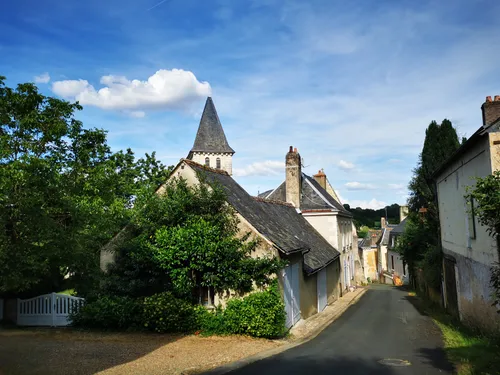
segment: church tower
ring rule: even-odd
[[[197,133],[193,146],[188,155],[187,159],[193,160],[194,162],[214,168],[223,170],[232,175],[232,157],[235,151],[229,146],[221,124],[211,97],[208,97],[206,102]]]

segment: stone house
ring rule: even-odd
[[[382,217],[380,222],[381,224],[381,235],[376,242],[378,255],[377,257],[378,259],[377,270],[382,280],[383,278],[382,274],[388,270],[388,262],[387,249],[389,242],[389,234],[395,226],[388,224],[386,218]]]
[[[379,279],[378,266],[378,250],[377,243],[381,235],[381,230],[372,230],[368,232],[367,237],[358,241],[358,246],[359,256],[362,266],[364,279],[372,281]]]
[[[256,251],[251,255],[257,257],[279,257],[289,263],[277,277],[283,294],[287,316],[286,325],[290,327],[297,323],[301,318],[305,319],[321,311],[340,296],[340,254],[289,202],[251,197],[231,176],[234,150],[229,146],[212,100],[208,97],[202,116],[194,144],[186,159],[181,159],[172,172],[170,178],[183,178],[190,184],[198,184],[202,180],[210,185],[223,188],[227,195],[227,201],[234,209],[239,220],[239,229],[242,236],[249,233],[261,240]],[[235,294],[215,295],[207,287],[202,293],[201,299],[209,305],[223,304]],[[112,248],[106,246],[101,253],[101,268],[105,270],[108,263],[113,261]],[[161,186],[156,193],[160,194],[165,190]]]
[[[353,221],[352,214],[344,208],[328,181],[324,171],[320,170],[317,174],[311,177],[302,172],[302,159],[296,148],[291,147],[286,155],[285,173],[286,177],[284,182],[275,189],[261,194],[262,198],[283,201],[292,204],[311,225],[330,243],[332,247],[339,250],[340,254],[341,276],[340,287],[343,292],[348,291],[350,287],[360,283],[362,275],[362,269],[357,246],[357,235]]]
[[[483,124],[434,174],[434,178],[437,192],[441,235],[441,243],[444,257],[443,264],[443,295],[446,308],[468,323],[490,330],[500,331],[500,315],[491,303],[490,268],[493,263],[499,261],[499,250],[495,240],[487,232],[485,227],[480,225],[474,213],[474,203],[466,199],[466,187],[474,187],[474,178],[487,176],[500,169],[500,96],[495,96],[493,101],[490,96],[482,106]]]
[[[400,206],[400,223],[391,230],[389,236],[387,250],[387,270],[389,274],[399,276],[404,284],[409,284],[409,279],[408,266],[403,260],[402,255],[395,251],[398,239],[404,232],[406,224],[406,220],[408,213],[408,206]]]

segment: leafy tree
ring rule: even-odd
[[[250,292],[254,283],[259,287],[268,284],[271,276],[285,265],[280,260],[269,258],[253,258],[251,255],[258,243],[247,234],[242,237],[238,235],[238,222],[233,209],[226,202],[226,196],[223,190],[216,186],[210,186],[204,182],[195,186],[189,186],[184,179],[173,179],[162,187],[162,194],[145,193],[138,196],[136,202],[136,212],[131,223],[132,238],[116,246],[117,262],[110,268],[103,284],[105,293],[137,297],[147,296],[167,290],[173,291],[176,296],[184,298],[197,298],[202,287],[211,288],[218,294],[231,290],[241,292]]]
[[[474,188],[470,188],[466,197],[476,203],[474,208],[474,212],[478,219],[479,223],[486,227],[488,232],[496,241],[497,250],[500,259],[500,171],[494,171],[492,175],[489,175],[483,178],[477,178],[476,183]],[[492,265],[492,270],[490,282],[493,289],[494,306],[500,303],[500,265],[498,262]]]
[[[410,213],[405,234],[400,242],[399,249],[409,266],[411,277],[415,277],[416,268],[420,268],[429,286],[440,289],[441,260],[438,207],[436,203],[437,199],[433,177],[433,173],[461,146],[455,129],[450,121],[446,119],[439,125],[433,120],[427,128],[423,147],[418,164],[414,171],[414,175],[409,184],[410,196],[408,202]],[[418,210],[425,207],[426,212],[419,217]]]
[[[106,132],[98,129],[84,129],[83,124],[74,117],[74,113],[82,109],[79,104],[44,96],[32,83],[20,84],[14,89],[5,86],[4,77],[0,78],[0,293],[36,293],[52,291],[61,286],[64,275],[72,275],[73,280],[83,286],[98,270],[99,249],[129,219],[131,203],[138,190],[143,188],[154,189],[160,180],[165,178],[169,170],[156,160],[154,154],[135,162],[132,151],[112,153],[106,142]]]
[[[397,204],[393,204],[384,208],[378,210],[368,209],[363,209],[359,207],[353,208],[348,205],[349,204],[344,204],[344,208],[353,214],[353,217],[356,228],[360,228],[362,226],[366,226],[370,228],[373,228],[378,225],[375,223],[379,222],[378,226],[380,226],[380,221],[381,217],[386,217],[386,212],[389,225],[390,224],[399,224],[399,210],[400,206]]]

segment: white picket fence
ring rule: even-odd
[[[18,299],[17,304],[17,325],[24,326],[68,326],[70,323],[69,318],[69,314],[74,311],[78,311],[84,303],[84,298],[75,297],[63,294],[51,293],[24,300]]]

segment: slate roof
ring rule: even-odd
[[[337,211],[347,216],[352,216],[352,214],[343,207],[343,205],[338,202],[313,178],[303,173],[301,174],[301,193],[300,210],[328,210]],[[279,187],[266,196],[267,199],[286,201],[286,185],[284,181]]]
[[[384,228],[382,232],[382,236],[378,239],[377,244],[381,244],[380,243],[384,246],[387,246],[389,243],[389,239],[390,233],[395,229],[385,228]]]
[[[203,152],[226,153],[234,154],[235,152],[229,145],[228,143],[213,102],[212,98],[208,96],[206,102],[192,150],[191,148],[190,153],[195,152]]]
[[[406,218],[398,224],[391,232],[396,235],[402,234],[404,232],[406,225],[407,218]]]
[[[188,160],[185,160],[193,169],[206,179],[209,184],[215,184],[222,187],[226,192],[228,201],[235,209],[243,217],[263,236],[274,244],[278,250],[286,254],[304,252],[304,270],[307,274],[311,274],[321,269],[339,257],[340,253],[327,242],[296,210],[292,205],[283,202],[268,200],[251,196],[234,180],[224,171],[209,168]]]
[[[274,190],[270,189],[272,190],[268,190],[259,194],[258,193],[258,197],[263,198],[265,198]]]
[[[369,237],[365,237],[367,238],[362,238],[358,240],[358,247],[361,248],[370,248],[371,246],[371,238]]]
[[[490,132],[500,131],[500,118],[499,118],[490,124],[481,126],[477,131],[468,138],[466,142],[461,145],[456,151],[435,170],[432,175],[433,179],[436,180],[445,170],[450,164],[473,147],[486,135]]]

